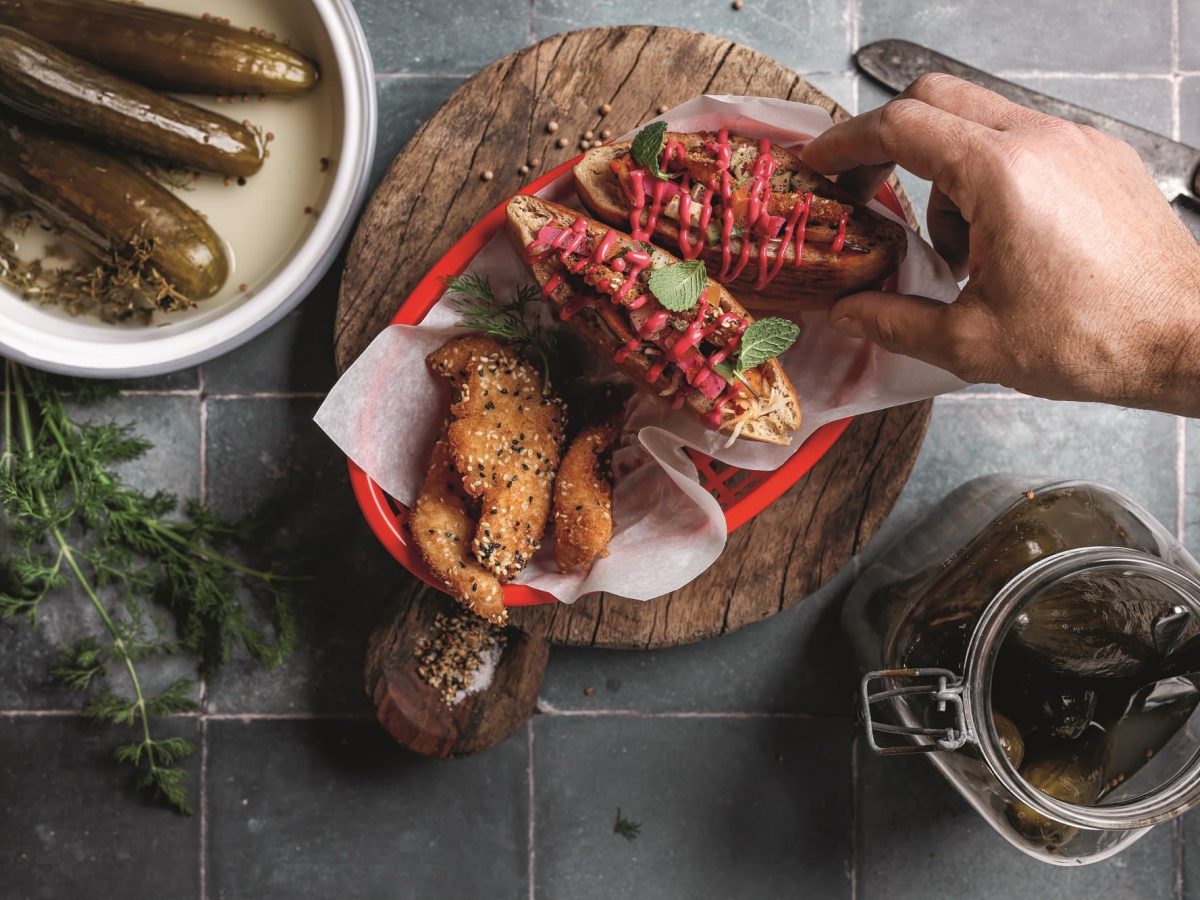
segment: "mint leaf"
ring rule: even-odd
[[[675,312],[683,312],[693,307],[707,285],[707,274],[703,263],[699,260],[692,260],[650,270],[648,281],[650,291],[666,309]]]
[[[736,370],[742,372],[754,368],[784,353],[794,344],[800,333],[800,326],[789,320],[777,317],[771,317],[753,322],[743,334],[737,355]]]
[[[667,126],[665,122],[660,121],[651,124],[642,129],[635,137],[632,143],[630,152],[635,161],[647,168],[656,179],[668,180],[676,176],[669,175],[662,170],[659,158],[664,148]]]

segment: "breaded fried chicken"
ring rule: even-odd
[[[503,588],[493,574],[478,563],[468,546],[475,530],[474,503],[462,489],[461,477],[454,464],[448,442],[444,433],[436,443],[421,491],[412,509],[409,526],[421,554],[432,571],[464,607],[497,625],[503,625],[508,621],[503,601]]]
[[[571,442],[563,458],[554,491],[555,558],[560,571],[565,572],[580,566],[590,569],[596,559],[607,555],[607,546],[612,536],[612,478],[609,457],[611,448],[618,435],[620,418],[615,416],[606,423],[587,427]]]
[[[546,391],[539,371],[491,337],[470,335],[453,339],[426,358],[431,369],[449,379],[455,392],[447,438],[465,491],[480,502],[480,519],[471,545],[477,560],[503,582],[516,577],[539,547],[548,522],[553,482],[559,464],[565,412],[561,401]]]

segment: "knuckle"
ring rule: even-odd
[[[872,314],[872,320],[868,325],[870,332],[874,334],[877,342],[886,349],[890,351],[895,351],[900,348],[902,334],[895,320],[877,311]]]
[[[921,101],[908,98],[897,98],[881,107],[879,115],[879,131],[886,148],[908,128],[919,115],[919,111],[926,106]]]
[[[994,369],[988,350],[990,342],[983,340],[966,304],[957,313],[947,316],[941,338],[943,342],[941,353],[944,368],[964,381],[971,383],[980,383],[994,380]]]
[[[933,104],[939,97],[943,97],[950,92],[960,83],[959,79],[944,73],[925,73],[912,82],[905,92],[906,96]]]

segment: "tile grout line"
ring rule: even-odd
[[[199,900],[207,900],[207,762],[208,748],[207,721],[203,713],[199,720],[201,748],[198,791],[199,797],[198,825],[199,833]]]
[[[761,711],[643,711],[628,709],[564,710],[552,707],[543,700],[539,700],[536,712],[548,718],[624,718],[647,719],[708,719],[826,721],[850,718],[848,714],[797,713]],[[262,721],[370,721],[375,717],[369,713],[331,713],[309,712],[257,713],[217,713],[193,711],[172,713],[163,718],[252,723]],[[86,718],[86,714],[80,709],[13,709],[0,711],[0,718],[73,717]]]
[[[1088,80],[1132,81],[1170,81],[1177,74],[1174,70],[1165,72],[1137,73],[1116,71],[1112,72],[1087,72],[1031,69],[1033,70],[998,70],[992,73],[997,77],[1008,80],[1023,79],[1048,79],[1052,80],[1063,79]]]
[[[1181,135],[1181,77],[1180,73],[1181,51],[1181,15],[1180,0],[1171,0],[1172,30],[1171,36],[1172,94],[1172,137],[1178,141]]]
[[[536,896],[535,871],[535,830],[534,807],[535,798],[534,743],[534,729],[533,720],[531,716],[527,723],[527,760],[528,814],[527,845],[528,851],[528,900],[535,900]]]
[[[207,393],[202,389],[134,389],[118,391],[119,397],[186,397],[191,398],[225,400],[258,399],[322,399],[327,396],[327,391],[272,391],[250,392],[213,392]]]
[[[199,501],[201,505],[205,504],[207,492],[207,404],[205,370],[204,366],[200,366],[198,370],[199,429],[199,461]]]
[[[850,850],[850,900],[857,900],[858,892],[858,809],[859,774],[858,769],[858,745],[859,739],[857,728],[852,732],[850,765],[851,771]]]
[[[849,54],[852,59],[859,46],[860,36],[860,8],[861,0],[848,0],[848,28]],[[852,62],[851,71],[856,70]],[[856,103],[855,113],[857,113],[857,101]]]
[[[226,393],[213,393],[206,396],[210,399],[223,400],[289,399],[324,399],[327,395],[326,391],[289,392],[283,391],[262,391],[264,392]]]
[[[207,677],[202,670],[199,677],[198,694],[199,698],[198,723],[200,734],[200,755],[198,784],[199,802],[198,822],[199,836],[198,846],[199,888],[199,900],[207,900],[207,801],[206,794],[207,772]],[[197,370],[198,386],[199,445],[198,452],[199,482],[199,501],[202,506],[207,502],[207,462],[208,398],[206,392],[205,365],[200,365]]]
[[[537,714],[549,717],[578,718],[692,719],[762,720],[766,719],[815,721],[845,719],[846,715],[826,715],[803,713],[756,711],[664,711],[654,712],[625,709],[566,710],[557,708],[543,699],[538,699],[536,709]]]
[[[1183,888],[1184,884],[1183,865],[1184,846],[1183,829],[1183,818],[1177,817],[1172,822],[1172,838],[1174,855],[1175,873],[1173,896],[1173,900],[1183,900]]]
[[[173,719],[193,719],[199,721],[233,721],[247,723],[262,721],[369,721],[375,718],[369,713],[329,713],[307,712],[269,713],[216,713],[196,711],[172,713],[160,718]],[[82,709],[22,709],[0,710],[0,719],[33,718],[89,718]]]

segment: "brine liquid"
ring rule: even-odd
[[[247,102],[218,102],[217,98],[188,96],[190,101],[238,121],[247,120],[274,138],[266,145],[270,154],[259,173],[247,178],[244,186],[207,173],[187,189],[170,188],[185,202],[202,213],[224,241],[231,260],[231,275],[220,292],[189,311],[156,316],[153,326],[181,329],[191,328],[245,301],[271,278],[303,240],[325,204],[336,168],[341,126],[340,85],[332,64],[333,56],[318,16],[308,3],[297,0],[151,0],[149,5],[198,16],[205,13],[229,19],[232,25],[245,29],[255,27],[274,34],[320,64],[321,78],[315,90],[297,97],[251,96]],[[68,321],[71,330],[112,330],[133,331],[145,329],[141,324],[113,326],[86,317],[74,318],[55,306],[36,307],[0,285],[0,317],[55,316]],[[75,259],[64,239],[35,228],[14,239],[24,260],[44,258],[51,268]]]

